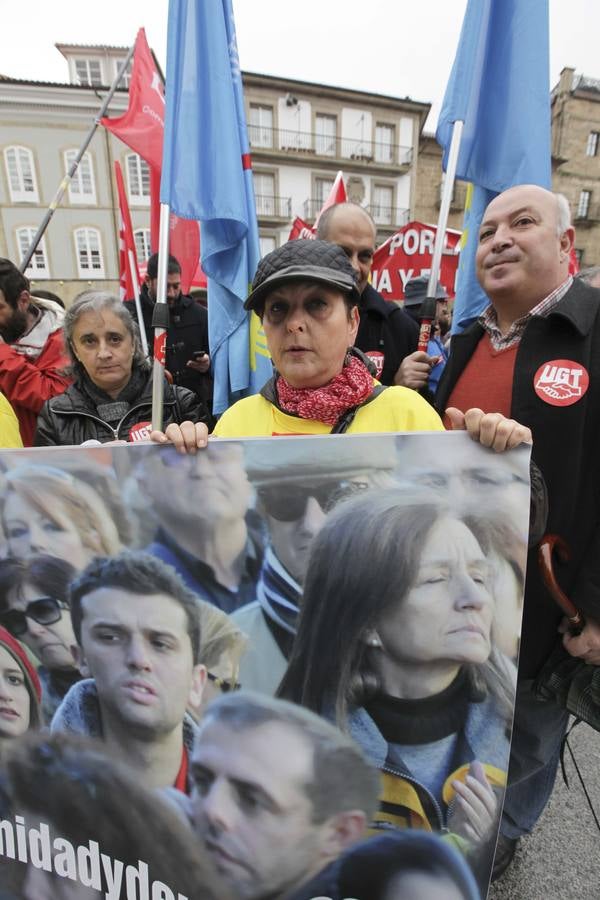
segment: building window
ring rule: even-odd
[[[11,198],[12,202],[38,202],[38,192],[35,174],[33,154],[31,150],[21,146],[13,146],[5,149],[4,153]]]
[[[591,192],[587,190],[582,190],[580,193],[578,205],[577,210],[577,218],[584,219],[588,217],[590,203],[591,197]]]
[[[76,169],[70,182],[68,191],[70,202],[76,204],[96,204],[96,195],[91,156],[89,153],[85,153]],[[64,155],[65,161],[65,169],[67,174],[77,155],[78,150],[74,149],[66,150]]]
[[[100,232],[94,228],[80,228],[75,231],[74,235],[79,277],[82,278],[104,278],[104,264],[101,243]]]
[[[393,214],[393,187],[384,185],[373,185],[373,200],[371,210],[375,224],[388,225],[394,225]]]
[[[597,155],[598,147],[598,143],[600,135],[598,132],[589,132],[588,139],[586,149],[586,155],[592,157]]]
[[[276,247],[276,237],[269,235],[259,235],[260,252],[261,258],[273,251]]]
[[[139,229],[134,231],[134,236],[137,260],[139,264],[145,264],[151,255],[151,234],[150,229]]]
[[[317,114],[315,119],[316,135],[316,145],[315,149],[317,154],[328,156],[336,156],[337,120],[336,116],[320,114]]]
[[[272,107],[255,104],[250,104],[249,131],[249,141],[252,147],[273,148],[273,111]]]
[[[375,151],[374,156],[376,162],[387,164],[393,163],[394,159],[395,129],[393,125],[377,123],[375,133]]]
[[[102,69],[100,60],[94,59],[77,59],[75,62],[75,70],[77,81],[80,85],[92,86],[97,85],[101,85],[104,83],[102,73]]]
[[[575,250],[574,250],[578,265],[581,269],[581,267],[583,263],[584,254],[584,250],[575,248]]]
[[[38,277],[50,278],[46,250],[45,237],[42,237],[36,248],[29,264],[25,272],[26,276],[31,278]],[[18,254],[19,260],[22,260],[25,256],[37,231],[35,227],[21,227],[16,231],[18,250]]]
[[[121,88],[129,88],[132,68],[132,60],[130,60],[120,81],[118,87]],[[114,60],[114,77],[116,78],[121,67],[125,59],[125,57]]]
[[[333,187],[334,179],[318,177],[315,180],[315,199],[319,205],[319,208],[314,212],[318,213],[321,207],[329,195]]]
[[[141,203],[148,204],[150,200],[150,172],[148,164],[138,154],[129,154],[126,159],[127,167],[129,203]]]
[[[274,174],[254,171],[253,175],[257,216],[276,216],[275,178]]]

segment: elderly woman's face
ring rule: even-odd
[[[88,311],[81,314],[74,327],[72,339],[73,351],[95,385],[115,398],[127,384],[131,376],[134,349],[132,337],[121,319],[108,309],[97,311]]]
[[[347,348],[353,345],[358,327],[358,310],[355,306],[350,319],[343,294],[314,282],[299,282],[275,288],[265,301],[263,325],[272,359],[278,371],[294,388],[318,388],[330,382],[342,369]]]
[[[14,491],[10,491],[6,498],[4,509],[4,526],[10,555],[23,559],[41,553],[51,555],[70,562],[78,571],[84,568],[94,554],[91,549],[85,547],[77,529],[61,507],[60,499],[56,497],[52,518],[43,512]]]
[[[486,661],[490,652],[490,633],[494,604],[488,588],[489,565],[476,538],[464,523],[456,519],[445,517],[439,519],[430,530],[424,544],[415,584],[405,597],[382,615],[376,627],[385,655],[398,664],[416,665],[442,663],[481,663]]]
[[[23,672],[19,665],[5,647],[0,647],[0,738],[15,738],[20,736],[28,730],[30,722],[30,699]]]

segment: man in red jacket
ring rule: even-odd
[[[56,303],[31,296],[29,281],[9,259],[0,258],[0,391],[7,397],[17,416],[24,446],[32,446],[36,425],[37,416],[45,401],[63,392],[71,381],[63,372],[69,361],[64,351],[62,325],[65,311]]]

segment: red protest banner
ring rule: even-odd
[[[404,299],[404,287],[410,279],[423,275],[429,275],[437,227],[417,222],[410,222],[388,239],[375,251],[372,268],[372,285],[387,300],[395,301]],[[451,297],[455,295],[455,282],[458,265],[458,255],[461,232],[447,228],[439,279]]]
[[[131,271],[129,254],[133,253],[133,260],[136,261],[136,250],[131,220],[120,163],[116,160],[114,164],[118,191],[119,213],[119,273],[120,299],[124,300],[134,297],[135,291]],[[139,285],[139,271],[137,277]]]

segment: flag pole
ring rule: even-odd
[[[446,237],[446,232],[449,212],[457,169],[458,157],[464,122],[459,119],[453,123],[452,137],[449,150],[447,166],[443,187],[430,273],[427,294],[428,299],[436,297],[436,291],[441,265],[441,259]]]
[[[117,74],[103,103],[68,172],[62,180],[50,205],[20,264],[20,272],[25,272],[42,237],[55,211],[62,199],[82,158],[88,147],[102,118],[107,110],[110,102],[134,53],[135,43],[130,49]]]
[[[159,241],[157,283],[157,293],[152,322],[154,333],[154,352],[152,398],[152,430],[162,430],[163,420],[163,405],[165,370],[166,338],[169,321],[169,311],[167,303],[167,289],[169,242],[170,210],[169,204],[160,204]]]
[[[143,353],[147,358],[149,354],[148,349],[148,344],[141,307],[140,294],[140,290],[137,267],[132,250],[128,248],[127,256],[132,284],[134,291],[134,299],[138,323],[140,323],[140,336]]]

